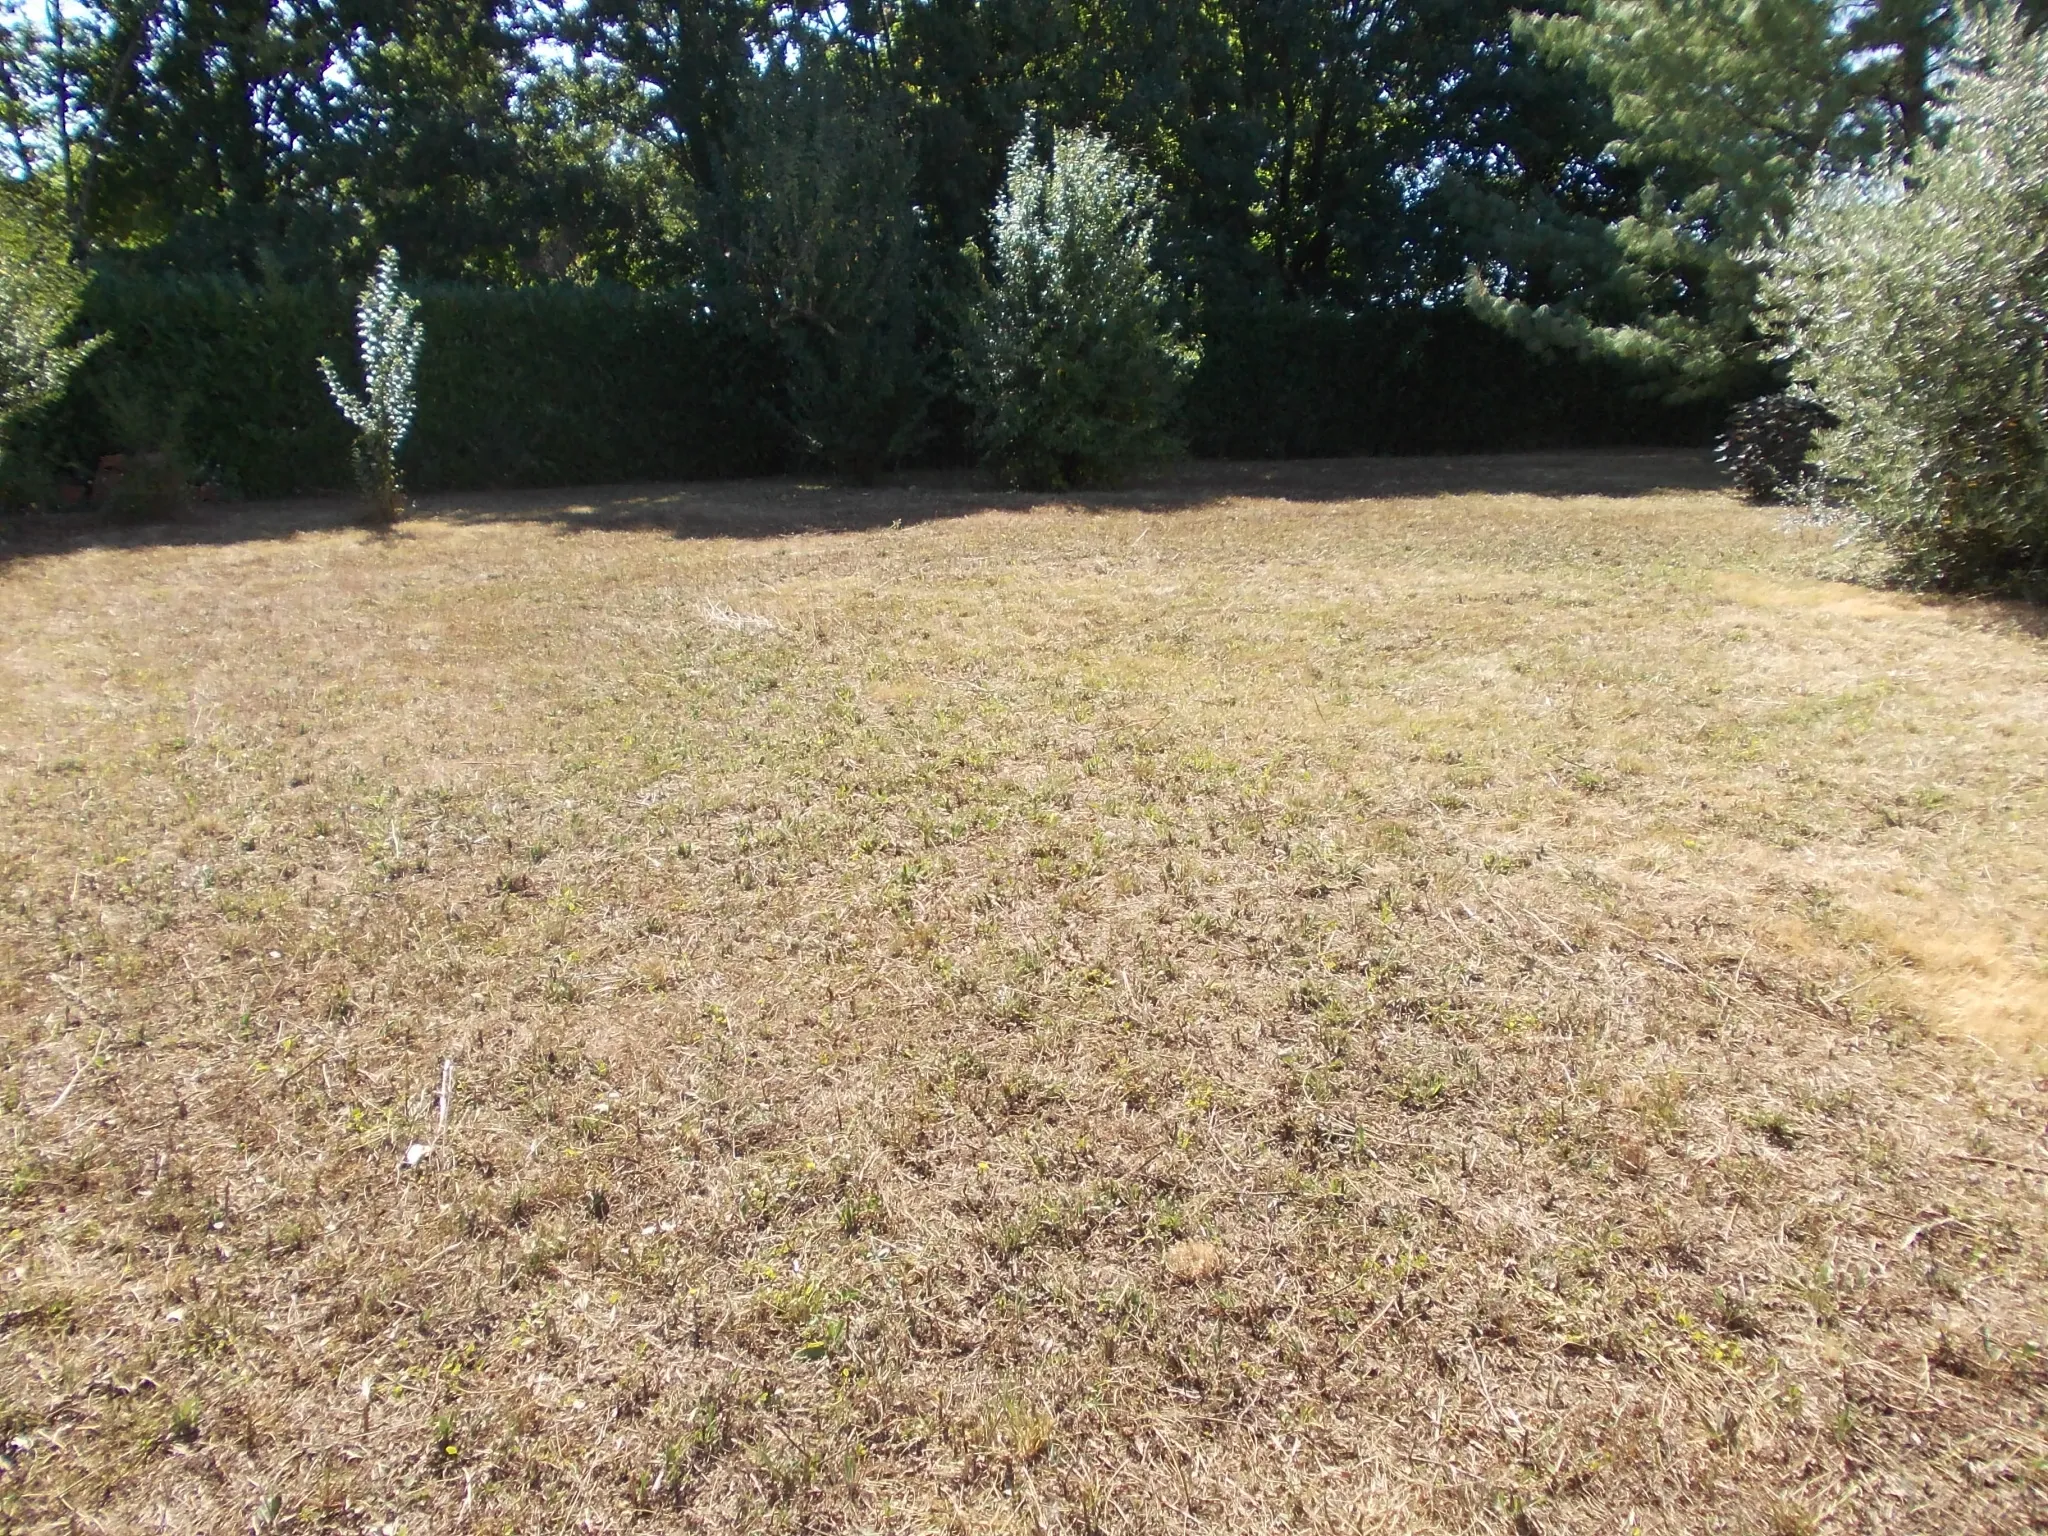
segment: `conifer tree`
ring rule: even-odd
[[[1958,8],[1947,0],[1885,0],[1850,12],[1831,0],[1583,0],[1573,11],[1525,16],[1516,33],[1554,66],[1580,70],[1609,95],[1618,136],[1609,153],[1644,178],[1637,209],[1605,230],[1607,257],[1597,276],[1560,303],[1527,304],[1503,274],[1472,273],[1466,296],[1476,309],[1536,345],[1618,357],[1644,369],[1675,398],[1722,395],[1768,384],[1765,340],[1757,323],[1761,256],[1787,224],[1802,188],[1816,172],[1859,168],[1912,155],[1929,130],[1937,66],[1954,34]]]

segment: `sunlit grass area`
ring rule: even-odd
[[[16,543],[0,570],[0,1293],[0,1523],[17,1530],[2014,1531],[2047,1517],[2040,1061],[2048,1020],[2048,647],[2038,615],[1830,583],[1828,537],[1722,496],[1684,455],[1200,468],[1150,490],[1050,506],[943,485],[854,494],[785,483],[436,502],[383,538],[316,506],[228,509],[208,524]]]

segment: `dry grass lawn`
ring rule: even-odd
[[[1197,468],[1148,491],[1048,506],[941,485],[862,494],[774,484],[437,501],[385,538],[318,506],[236,508],[183,528],[19,538],[0,552],[0,1523],[9,1531],[2011,1532],[2048,1524],[2048,1155],[2037,1043],[2048,1031],[2048,641],[2039,615],[1827,583],[1827,539],[1722,496],[1689,456]]]

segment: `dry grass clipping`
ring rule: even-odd
[[[2027,1055],[2042,1032],[2048,649],[2026,613],[1879,595],[1816,581],[1819,541],[1705,490],[1693,460],[1616,457],[1206,471],[1146,496],[1041,508],[946,488],[851,495],[780,485],[445,502],[383,539],[305,509],[254,509],[167,542],[20,549],[0,572],[0,1157],[0,1527],[24,1531],[2012,1531],[2044,1521],[2042,1101]]]

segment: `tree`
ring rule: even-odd
[[[564,159],[521,130],[520,93],[531,68],[519,6],[500,0],[355,0],[353,26],[336,34],[336,53],[346,63],[348,86],[328,99],[328,125],[309,161],[308,188],[320,201],[342,207],[360,231],[361,252],[400,245],[417,277],[507,283],[547,274],[551,256],[542,249],[542,232],[559,237],[568,223]]]
[[[61,210],[72,259],[82,262],[93,249],[103,171],[110,158],[115,125],[169,26],[164,0],[111,0],[85,5],[46,0],[39,16],[28,4],[16,3],[0,15],[0,108],[24,185],[46,180]]]
[[[1467,295],[1474,308],[1537,345],[1619,357],[1643,369],[1676,399],[1723,395],[1764,384],[1769,368],[1757,315],[1762,253],[1790,219],[1801,188],[1816,171],[1844,172],[1915,154],[1929,129],[1936,73],[1956,25],[1956,7],[1945,0],[1883,0],[1848,11],[1833,0],[1583,0],[1576,11],[1530,16],[1518,23],[1518,34],[1555,66],[1579,71],[1609,97],[1617,136],[1608,153],[1643,179],[1636,207],[1601,230],[1605,253],[1591,250],[1585,225],[1556,222],[1527,253],[1522,271],[1472,272]],[[1566,292],[1547,302],[1524,291],[1528,274],[1555,260],[1579,270]]]
[[[1012,148],[1005,188],[995,210],[994,284],[981,295],[965,353],[968,389],[977,411],[984,459],[1016,485],[1055,488],[1115,481],[1174,452],[1169,420],[1189,354],[1175,343],[1165,322],[1166,290],[1150,259],[1157,188],[1104,138],[1079,130],[1054,130],[1049,163],[1039,162],[1027,133]]]
[[[540,12],[515,0],[189,0],[0,0],[0,154],[12,160],[16,178],[63,214],[76,258],[180,270],[302,277],[361,272],[384,243],[403,242],[418,270],[444,277],[508,281],[564,269],[563,241],[614,253],[613,227],[643,235],[649,222],[633,149],[580,137],[556,109],[567,95],[588,106],[571,69],[542,68],[534,53]]]
[[[2048,585],[2048,35],[2029,35],[2010,14],[1969,23],[1956,54],[1964,63],[1944,111],[1946,136],[1881,175],[1823,177],[1804,197],[1773,267],[1770,295],[1794,374],[1840,422],[1816,441],[1816,473],[1861,528],[1875,537],[1906,582],[1941,588]]]
[[[742,151],[749,90],[758,77],[757,58],[781,54],[785,45],[784,21],[765,0],[703,0],[681,5],[654,0],[585,0],[566,16],[560,36],[582,56],[597,59],[635,84],[628,125],[661,147],[685,181],[697,226],[697,264],[714,268],[729,259],[742,235],[737,224],[744,206],[735,177]],[[808,13],[799,8],[788,22],[801,32]]]

